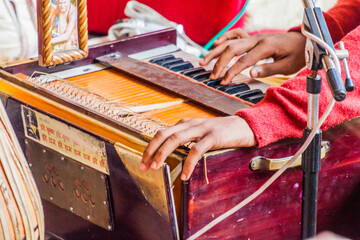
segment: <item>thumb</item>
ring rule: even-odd
[[[252,78],[261,78],[270,76],[276,74],[283,74],[288,72],[287,68],[289,67],[286,60],[282,59],[273,63],[267,63],[256,66],[251,69],[250,74]]]

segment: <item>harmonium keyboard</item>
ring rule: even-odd
[[[158,130],[173,125],[182,118],[208,118],[235,114],[238,109],[247,108],[259,102],[264,96],[268,84],[241,75],[229,86],[220,86],[219,80],[209,80],[211,66],[203,68],[198,65],[198,59],[175,48],[176,33],[173,29],[156,32],[94,46],[89,49],[89,56],[85,59],[53,67],[40,67],[35,59],[2,65],[0,72],[0,95],[34,176],[43,201],[47,234],[55,239],[186,239],[217,217],[237,204],[259,188],[301,145],[300,139],[287,139],[262,148],[225,149],[206,153],[206,172],[203,159],[199,161],[189,181],[183,182],[178,178],[189,146],[182,146],[170,155],[160,170],[144,172],[139,170],[142,154],[148,142]],[[324,132],[324,154],[319,179],[318,208],[318,231],[329,230],[353,238],[359,238],[360,208],[360,152],[360,121],[355,119]],[[293,167],[284,174],[260,196],[240,210],[202,235],[199,239],[300,239],[302,180],[301,168]]]

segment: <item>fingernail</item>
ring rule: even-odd
[[[211,79],[215,79],[213,78],[215,77],[213,73],[212,73],[209,78]]]
[[[186,181],[187,177],[186,178],[186,174],[182,173],[181,178],[181,180]]]
[[[224,80],[226,79],[222,79],[220,83],[220,85],[227,85],[226,81]]]
[[[152,162],[151,167],[152,169],[156,169],[157,168],[157,164],[154,160],[154,162]]]
[[[256,67],[252,69],[251,72],[252,77],[258,77],[259,76],[261,72],[261,68],[260,67]]]
[[[140,166],[140,170],[145,171],[146,167],[147,166],[143,163],[141,163]]]

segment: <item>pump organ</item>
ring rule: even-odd
[[[231,149],[207,153],[207,173],[204,172],[203,158],[197,165],[189,181],[181,182],[179,178],[182,162],[188,151],[187,145],[178,148],[158,171],[140,172],[139,167],[142,153],[147,143],[157,130],[173,125],[182,118],[204,118],[231,115],[239,109],[248,107],[260,101],[269,85],[240,75],[231,86],[220,86],[218,81],[208,79],[211,66],[204,68],[198,66],[196,58],[178,50],[175,46],[176,33],[173,29],[157,32],[91,47],[87,59],[49,68],[41,67],[33,60],[3,65],[0,74],[1,96],[35,178],[43,200],[47,233],[57,239],[186,239],[209,222],[251,194],[273,173],[269,170],[251,171],[248,166],[253,157],[263,156],[266,161],[290,156],[300,147],[300,141],[294,139],[282,141],[260,149],[251,148]],[[350,208],[359,200],[356,188],[360,182],[360,176],[356,170],[360,167],[360,157],[354,150],[360,143],[357,125],[359,121],[355,119],[325,132],[325,138],[329,143],[331,150],[322,161],[319,192],[319,230],[327,229],[357,237],[355,224],[359,221],[350,218],[358,213],[357,208]],[[286,173],[257,199],[205,234],[202,239],[230,236],[234,238],[275,238],[298,239],[300,232],[301,200],[301,169],[293,168]],[[252,169],[266,168],[266,162],[256,162],[258,166]],[[205,181],[206,173],[210,184]]]

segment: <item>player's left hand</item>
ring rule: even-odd
[[[196,143],[191,148],[184,164],[181,178],[183,181],[188,180],[194,169],[196,164],[201,158],[203,154],[209,150],[236,147],[248,147],[255,146],[257,143],[253,132],[245,120],[238,116],[231,116],[229,117],[224,117],[201,119],[184,119],[178,122],[175,126],[162,130],[158,131],[154,138],[149,144],[144,152],[142,162],[140,166],[141,170],[146,171],[150,168],[155,170],[160,168],[168,156],[179,146],[191,141]]]

